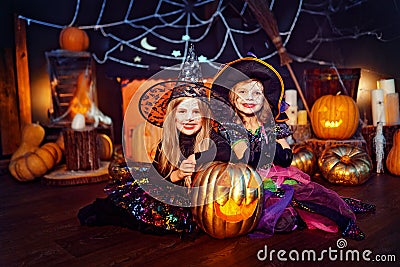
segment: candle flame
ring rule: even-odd
[[[86,71],[81,73],[78,77],[77,82],[77,88],[72,99],[70,103],[71,116],[73,117],[77,114],[85,114],[90,110],[92,103],[90,96],[91,76],[88,74],[90,73]]]

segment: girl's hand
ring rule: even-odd
[[[238,141],[232,148],[237,157],[240,161],[243,158],[244,154],[248,147],[246,142],[244,141]]]
[[[196,155],[192,154],[187,159],[183,160],[181,164],[178,169],[172,172],[171,177],[171,181],[173,182],[177,182],[187,177],[189,177],[190,178],[195,171],[196,163],[195,156]]]

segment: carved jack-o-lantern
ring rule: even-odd
[[[359,112],[358,107],[354,100],[351,97],[343,95],[325,95],[316,100],[311,111],[311,120],[313,131],[318,138],[325,139],[337,139],[341,140],[348,139],[356,132],[359,121]]]
[[[256,227],[262,213],[263,201],[262,180],[258,173],[250,167],[243,163],[234,164],[230,163],[214,162],[204,170],[198,173],[193,182],[194,191],[192,203],[194,206],[192,209],[193,213],[200,228],[213,237],[221,239],[247,234]]]

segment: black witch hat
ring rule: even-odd
[[[211,95],[214,97],[224,98],[225,102],[229,103],[229,92],[234,85],[244,80],[253,79],[259,80],[262,84],[264,89],[264,95],[270,106],[273,115],[276,122],[283,122],[289,119],[285,113],[288,106],[283,100],[284,94],[284,83],[282,77],[274,67],[264,61],[254,57],[246,57],[228,63],[218,72],[213,81],[211,87]]]
[[[162,127],[165,119],[167,106],[171,100],[182,97],[191,97],[200,98],[207,101],[211,89],[203,85],[202,76],[200,65],[195,52],[193,44],[189,48],[188,54],[182,66],[177,80],[171,80],[155,84],[146,90],[142,95],[139,101],[139,110],[141,114],[147,121],[156,126]]]

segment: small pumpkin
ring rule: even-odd
[[[400,176],[400,130],[397,130],[394,135],[393,138],[393,145],[390,150],[387,157],[386,162],[386,166],[389,172],[394,175],[399,176]]]
[[[311,176],[314,175],[317,169],[317,158],[311,147],[306,145],[296,145],[292,147],[293,155],[293,159],[291,165],[298,168],[299,169]]]
[[[359,110],[357,104],[350,96],[340,95],[325,95],[317,99],[314,104],[311,111],[311,121],[313,132],[318,138],[325,139],[332,139],[343,140],[348,139],[353,136],[357,129],[359,124]]]
[[[59,43],[61,48],[66,50],[77,51],[85,51],[89,46],[89,38],[87,34],[84,30],[78,28],[78,27],[69,26],[64,28],[63,28],[59,36]]]
[[[61,161],[62,157],[62,149],[55,143],[51,142],[47,143],[40,147],[39,146],[44,138],[45,132],[42,126],[33,123],[25,126],[22,133],[22,142],[10,159],[9,170],[13,177],[20,181],[30,181],[43,175]]]
[[[208,234],[216,238],[221,239],[233,237],[246,234],[255,228],[261,216],[263,204],[263,199],[262,180],[258,173],[246,164],[240,163],[235,164],[231,163],[213,162],[206,168],[195,175],[193,182],[194,192],[192,198],[192,211],[196,221],[200,228]]]
[[[365,183],[370,177],[373,167],[372,160],[365,150],[359,147],[351,145],[343,145],[334,145],[325,149],[321,154],[318,160],[318,165],[323,177],[331,183],[343,185],[359,185]]]

